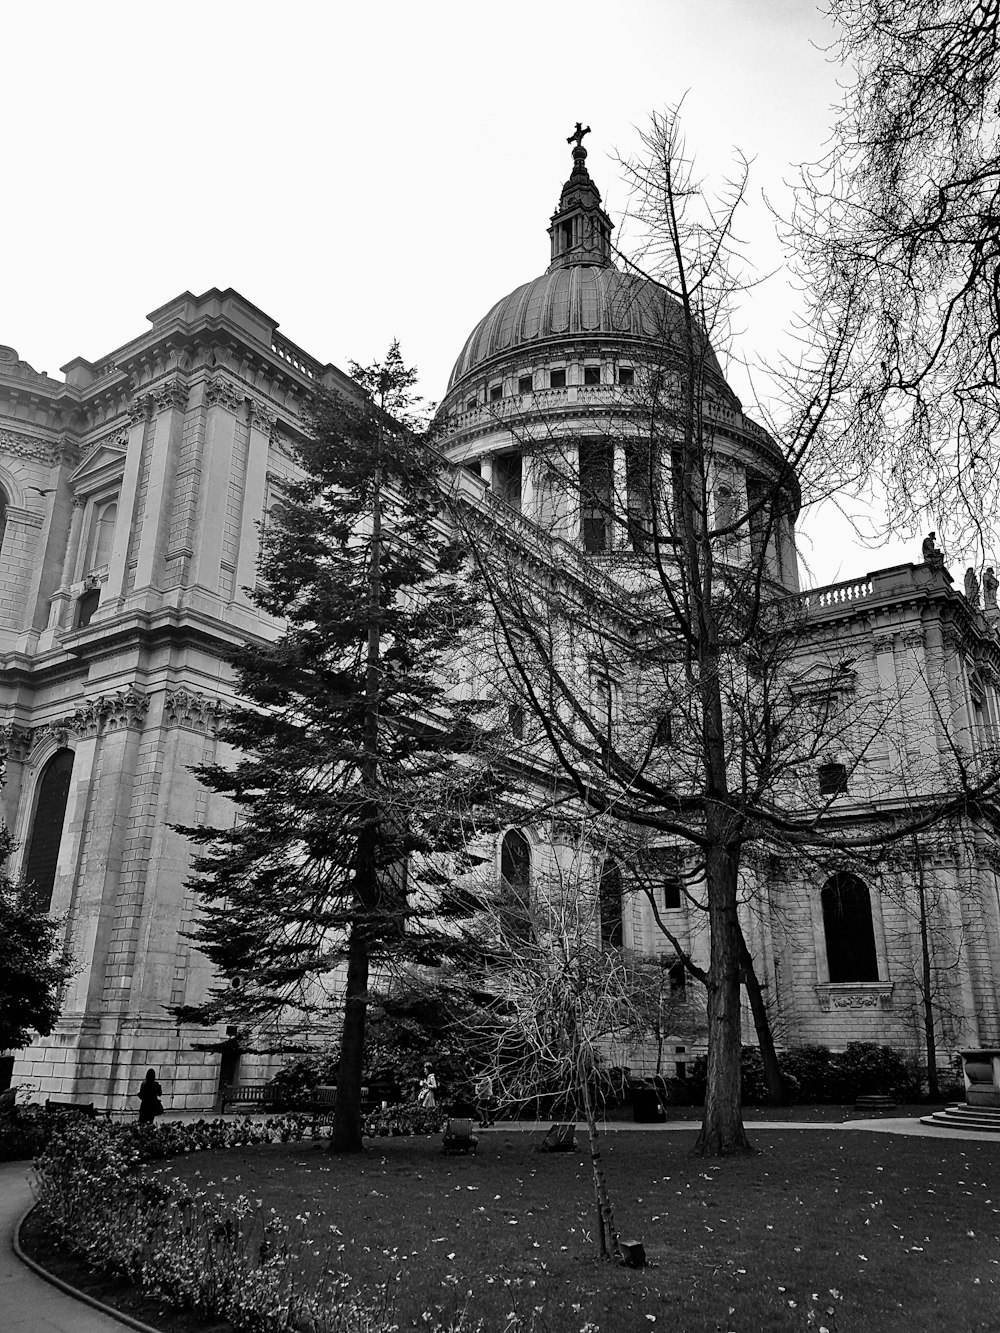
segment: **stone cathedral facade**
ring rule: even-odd
[[[156,1067],[172,1109],[211,1110],[240,1059],[231,1033],[180,1026],[170,1007],[200,1001],[210,981],[208,964],[186,940],[196,909],[186,881],[191,849],[172,824],[222,823],[231,815],[189,770],[219,757],[214,722],[234,696],[225,654],[235,642],[278,632],[247,600],[272,491],[289,472],[305,399],[316,385],[352,394],[352,381],[280,336],[276,322],[233,290],[183,294],[151,314],[147,331],[98,362],[71,361],[59,380],[37,373],[9,347],[0,347],[0,722],[6,755],[4,815],[18,842],[12,869],[32,881],[64,925],[77,962],[57,1032],[22,1052],[0,1053],[0,1083],[31,1083],[38,1094],[125,1108],[148,1065]],[[594,459],[587,445],[617,415],[665,315],[660,292],[615,265],[609,243],[611,228],[577,142],[573,168],[550,226],[551,258],[547,271],[498,302],[465,341],[439,412],[443,442],[466,498],[536,553],[544,530],[605,581],[628,559],[595,515],[548,492],[538,453],[544,440],[572,452],[581,478]],[[863,751],[835,815],[844,825],[863,822],[942,782],[950,745],[973,755],[998,738],[1000,649],[995,611],[981,611],[956,592],[944,567],[922,563],[881,570],[830,588],[799,593],[793,495],[768,553],[772,579],[805,607],[817,661],[850,659],[844,693],[902,720]],[[745,923],[780,1042],[876,1040],[919,1051],[919,941],[913,910],[914,870],[900,866],[896,894],[775,874],[755,887]],[[943,1048],[1000,1042],[1000,847],[988,812],[971,840],[939,852],[930,877]],[[765,432],[747,416],[712,359],[709,408],[727,491],[738,503],[766,483],[781,455]],[[620,925],[623,944],[656,954],[661,949],[648,903],[628,896]],[[844,952],[824,905],[834,889],[857,906],[864,939]],[[497,858],[530,878],[533,858],[544,855],[532,829],[505,834]],[[704,926],[681,900],[663,899],[675,934],[705,958]],[[623,495],[631,495],[627,451],[612,461]],[[913,790],[899,790],[898,773],[913,773]]]

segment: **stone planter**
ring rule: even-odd
[[[962,1060],[967,1105],[1000,1107],[1000,1048],[984,1048],[959,1051]]]

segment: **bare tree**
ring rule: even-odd
[[[600,1124],[601,1084],[607,1081],[609,1056],[615,1050],[641,1043],[650,1033],[656,1019],[649,1003],[650,973],[659,970],[648,961],[620,948],[602,946],[600,927],[600,859],[593,856],[604,821],[583,814],[572,824],[551,821],[537,846],[538,856],[530,900],[513,896],[502,879],[493,892],[481,892],[475,942],[488,961],[482,972],[472,971],[467,976],[471,996],[466,1026],[476,1040],[501,1102],[510,1105],[530,1103],[543,1088],[571,1115],[586,1122],[596,1210],[596,1245],[600,1259],[622,1259],[617,1221],[602,1154]]]
[[[838,325],[836,411],[829,415],[828,445],[839,469],[886,491],[887,530],[912,529],[929,511],[955,547],[975,545],[986,554],[1000,491],[1000,459],[994,438],[1000,391],[997,360],[1000,335],[1000,67],[997,0],[829,0],[828,11],[838,30],[831,56],[851,71],[824,158],[802,170],[789,236],[810,303],[803,338],[825,352],[832,323]],[[830,371],[822,355],[805,357],[809,383]]]
[[[795,390],[796,423],[781,445],[745,417],[721,373],[712,344],[724,334],[739,282],[730,259],[733,216],[742,193],[743,175],[713,204],[693,179],[674,116],[655,118],[632,174],[638,212],[654,238],[645,260],[659,262],[657,286],[642,286],[643,319],[659,321],[644,343],[641,364],[600,431],[590,420],[582,438],[525,419],[519,435],[523,463],[535,479],[535,523],[490,499],[467,478],[453,509],[466,535],[494,620],[493,658],[501,665],[497,692],[510,708],[512,750],[544,806],[577,805],[611,825],[608,847],[641,888],[653,855],[676,854],[683,865],[684,889],[708,920],[707,963],[658,915],[657,928],[708,993],[708,1090],[698,1151],[717,1156],[749,1150],[740,1110],[740,984],[745,981],[764,1057],[776,1068],[767,1004],[741,924],[753,910],[769,859],[836,872],[872,850],[933,826],[996,788],[996,768],[959,753],[946,783],[922,791],[918,811],[889,800],[899,764],[880,769],[882,810],[856,807],[850,819],[839,816],[852,775],[864,787],[891,720],[906,715],[907,699],[874,683],[859,695],[855,663],[815,638],[813,620],[823,596],[798,595],[792,527],[801,499],[799,476],[820,494],[826,461],[812,456],[849,368],[846,319],[835,311],[830,323],[825,376]]]

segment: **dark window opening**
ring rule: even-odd
[[[473,475],[481,479],[482,473],[481,460],[475,460],[469,460],[463,463],[463,467]]]
[[[64,748],[57,751],[47,763],[39,780],[37,797],[25,864],[24,879],[33,889],[37,901],[43,910],[49,910],[54,886],[74,758],[73,750]]]
[[[81,595],[77,601],[76,616],[76,628],[83,628],[89,624],[100,603],[100,588],[89,590]]]
[[[867,886],[857,877],[848,873],[839,873],[830,879],[822,890],[821,897],[830,982],[841,983],[875,981],[879,979],[870,894]]]
[[[559,369],[550,370],[550,387],[554,389],[557,388],[564,388],[566,385],[566,372],[564,368]]]
[[[600,385],[601,381],[601,372],[599,366],[584,366],[584,385],[589,386]]]
[[[685,992],[687,979],[687,970],[683,962],[677,961],[670,966],[668,970],[668,977],[670,990],[672,994],[676,994]]]
[[[618,867],[612,863],[606,863],[602,871],[599,889],[599,897],[601,944],[603,949],[621,949],[624,944],[622,897],[622,878]]]
[[[609,540],[612,487],[612,453],[610,444],[592,441],[581,444],[579,454],[582,534],[584,550],[589,553],[605,553],[609,548]]]
[[[533,381],[530,375],[519,377],[518,384],[518,392],[521,394],[531,393],[533,388]]]
[[[657,721],[654,733],[653,743],[656,748],[664,748],[672,745],[672,718],[670,712],[665,712]]]
[[[12,1085],[14,1061],[14,1056],[0,1056],[0,1092],[8,1090]]]
[[[572,248],[573,240],[573,232],[572,221],[565,222],[562,227],[563,245],[563,250],[567,251]]]
[[[820,795],[827,796],[846,793],[848,789],[847,770],[844,764],[837,762],[832,762],[819,765],[818,772],[819,789]]]
[[[510,830],[504,835],[501,845],[500,870],[504,896],[501,905],[501,925],[503,933],[515,940],[529,940],[532,934],[530,915],[530,889],[531,867],[530,847],[526,838],[519,830]]]
[[[503,393],[502,384],[496,384],[490,387],[490,402],[496,402],[501,400]]]
[[[634,384],[634,368],[630,367],[619,367],[618,372],[618,384],[623,387],[632,387]]]
[[[657,502],[659,491],[658,469],[654,466],[655,454],[646,441],[627,443],[625,450],[627,504],[629,540],[632,550],[638,553],[648,553],[652,548],[653,527],[652,518],[653,504]]]
[[[466,410],[474,410],[477,406],[477,398],[469,398],[466,403]]]
[[[525,711],[523,706],[519,704],[512,704],[508,706],[508,716],[510,729],[515,740],[524,740],[525,720]]]
[[[666,876],[663,883],[663,910],[680,910],[682,903],[682,886],[680,876],[675,873],[671,873]]]
[[[513,453],[498,455],[493,460],[493,490],[508,505],[520,513],[521,507],[522,471],[522,460],[520,454]]]

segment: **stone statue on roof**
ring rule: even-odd
[[[922,546],[922,557],[924,562],[933,567],[943,568],[944,556],[936,545],[936,531],[931,531],[928,536],[923,539]]]
[[[984,572],[982,583],[984,602],[984,609],[988,611],[998,609],[997,602],[997,591],[1000,583],[992,567],[987,567]]]
[[[974,567],[968,567],[965,574],[964,582],[965,594],[966,598],[971,605],[978,608],[980,604],[980,582]]]

